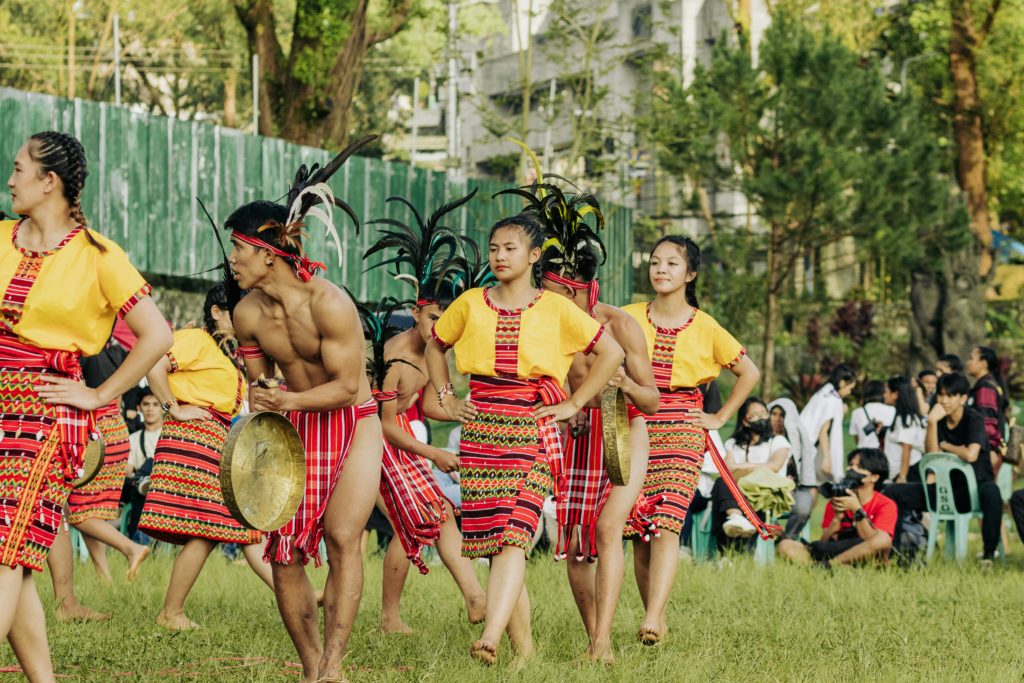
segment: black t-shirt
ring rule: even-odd
[[[989,450],[988,441],[983,416],[971,407],[965,406],[963,416],[955,428],[949,428],[946,417],[939,421],[937,431],[939,443],[946,442],[958,446],[967,446],[971,444],[979,444],[981,448],[978,457],[972,464],[978,484],[994,480]]]

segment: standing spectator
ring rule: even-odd
[[[1008,403],[1008,396],[1002,383],[995,375],[998,370],[998,358],[995,350],[989,347],[980,346],[973,348],[965,365],[967,375],[975,380],[969,395],[968,405],[980,413],[984,421],[992,464],[994,472],[998,472],[1005,446],[1004,438]]]
[[[920,411],[918,400],[910,381],[906,376],[893,376],[887,381],[884,394],[885,403],[894,408],[894,416],[884,434],[884,451],[889,463],[889,477],[895,484],[921,480],[917,465],[921,458],[925,442],[926,422]]]
[[[928,415],[926,445],[928,452],[941,451],[952,454],[971,465],[975,475],[982,515],[983,563],[990,564],[1000,539],[1003,506],[999,489],[994,480],[992,465],[988,453],[988,438],[982,416],[967,404],[970,386],[966,377],[961,372],[939,376],[936,403]],[[908,511],[925,511],[925,499],[923,487],[916,482],[902,484],[893,484],[886,489],[886,494],[896,502],[902,514]],[[959,511],[968,513],[971,509],[968,488],[964,480],[953,477],[954,503]],[[935,484],[928,484],[930,498],[935,499]]]
[[[858,448],[870,448],[881,449],[881,443],[879,435],[885,427],[891,423],[895,413],[894,408],[882,401],[885,388],[884,382],[876,380],[865,383],[862,398],[862,405],[851,413],[848,433],[853,437]]]
[[[962,373],[964,369],[963,363],[959,356],[952,354],[943,354],[937,360],[935,364],[935,371],[937,376],[940,377],[947,374]]]
[[[800,420],[800,414],[794,402],[788,398],[779,398],[768,404],[773,434],[785,436],[790,443],[791,453],[791,474],[798,487],[793,491],[794,503],[787,521],[784,533],[784,538],[797,539],[808,521],[814,504],[816,488],[818,483],[815,467],[816,447],[814,441],[809,435]]]
[[[138,532],[138,524],[146,497],[140,490],[140,485],[145,483],[151,473],[155,449],[160,437],[164,416],[159,400],[154,396],[149,388],[145,387],[139,391],[138,412],[142,416],[143,428],[129,435],[129,456],[126,477],[125,496],[131,505],[127,530],[128,537],[143,543],[149,538]]]
[[[763,468],[784,475],[790,455],[790,445],[785,436],[772,434],[768,410],[763,401],[757,397],[748,397],[738,412],[738,425],[732,437],[725,443],[724,462],[737,480],[759,469]],[[726,545],[726,538],[748,538],[756,533],[756,528],[744,516],[724,480],[720,477],[713,485],[711,498],[713,505],[713,530],[716,536],[719,551]]]
[[[818,450],[815,458],[817,480],[822,481],[828,479],[838,481],[842,476],[844,471],[844,452],[843,435],[844,399],[850,395],[856,386],[856,379],[851,367],[839,363],[833,369],[829,379],[812,397],[800,415],[801,422],[809,435],[814,439]]]

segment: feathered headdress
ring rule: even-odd
[[[359,219],[350,205],[335,196],[327,182],[355,152],[379,136],[367,135],[347,147],[322,168],[316,163],[310,169],[304,164],[300,166],[286,195],[288,212],[285,222],[271,221],[259,228],[258,232],[271,238],[267,240],[235,231],[231,234],[236,238],[259,248],[268,249],[291,264],[300,279],[307,282],[318,272],[327,268],[324,264],[307,258],[302,247],[302,230],[309,218],[316,218],[323,224],[327,236],[333,240],[337,249],[339,265],[343,257],[342,244],[333,220],[332,207],[337,205],[353,220],[357,234],[360,227]]]
[[[479,249],[475,243],[466,239],[463,243],[463,257],[452,264],[451,273],[449,279],[452,299],[456,298],[469,289],[489,286],[497,283],[497,278],[491,270],[487,259],[482,257]]]
[[[545,278],[576,290],[588,289],[589,310],[593,311],[598,295],[598,285],[595,275],[597,267],[605,262],[607,253],[599,234],[606,224],[599,203],[593,194],[583,191],[566,178],[551,173],[546,176],[541,172],[537,158],[522,141],[512,139],[524,149],[533,161],[537,175],[537,181],[530,185],[504,190],[493,195],[515,195],[527,201],[523,212],[536,218],[541,224],[545,233],[545,240],[542,246],[541,265]],[[569,195],[548,179],[557,180],[571,187],[573,191]],[[596,224],[592,228],[586,221],[591,214]]]
[[[452,228],[441,224],[443,219],[469,202],[476,195],[476,188],[470,194],[445,204],[432,213],[426,221],[414,205],[404,197],[392,196],[385,201],[399,203],[408,208],[415,221],[413,226],[392,218],[375,219],[367,224],[386,226],[379,229],[382,234],[378,242],[365,252],[364,259],[388,249],[397,249],[396,254],[369,268],[395,266],[395,278],[412,284],[415,289],[417,306],[441,301],[441,290],[454,274],[467,272],[470,266],[463,253],[472,247],[475,251],[476,245]]]
[[[402,359],[385,360],[384,349],[386,342],[403,330],[391,323],[391,318],[395,312],[403,308],[405,302],[400,301],[392,297],[384,297],[378,303],[375,310],[371,310],[367,305],[356,303],[367,340],[370,345],[370,354],[367,360],[366,369],[373,391],[374,398],[379,402],[397,399],[397,392],[382,392],[383,382],[391,366],[396,363],[404,363],[415,368],[416,366]]]
[[[232,314],[243,294],[232,274],[227,251],[220,234],[220,230],[216,223],[200,198],[196,196],[196,199],[210,223],[221,251],[222,262],[204,273],[212,272],[218,270],[222,270],[222,281],[224,285],[228,309]]]

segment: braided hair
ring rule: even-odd
[[[63,195],[69,206],[71,218],[84,227],[88,225],[81,208],[81,195],[88,172],[85,151],[80,141],[72,135],[56,131],[41,131],[29,137],[28,153],[31,159],[40,165],[40,176],[52,172],[61,179]],[[85,236],[91,244],[101,251],[106,249],[85,229]]]
[[[701,264],[701,250],[694,240],[686,236],[666,235],[658,240],[652,249],[651,253],[664,243],[670,243],[678,247],[684,253],[688,272],[699,273]],[[696,292],[698,274],[685,285],[685,298],[687,303],[694,308],[699,308]]]
[[[223,282],[216,284],[207,292],[203,306],[203,329],[214,338],[220,349],[225,355],[234,360],[236,355],[238,344],[233,334],[219,330],[212,311],[215,306],[226,314],[229,310],[227,287]]]
[[[489,235],[489,241],[493,238],[495,233],[500,229],[512,227],[517,227],[522,230],[526,238],[529,249],[542,249],[545,237],[543,228],[536,218],[526,212],[515,215],[501,219],[492,226]],[[534,285],[540,288],[543,275],[541,259],[533,264],[532,275]]]

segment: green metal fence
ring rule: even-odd
[[[214,236],[194,197],[201,197],[215,219],[221,223],[234,208],[251,200],[281,198],[299,165],[328,162],[329,152],[270,138],[248,135],[234,129],[152,115],[102,103],[66,99],[0,87],[0,164],[10,165],[20,145],[33,132],[52,128],[72,133],[83,142],[91,166],[83,198],[83,209],[92,226],[122,245],[140,270],[155,275],[189,276],[216,265],[219,251]],[[487,180],[449,181],[443,173],[372,158],[353,157],[330,183],[336,194],[349,202],[363,221],[386,216],[409,220],[403,209],[384,202],[392,194],[404,195],[425,213],[478,186],[478,195],[451,220],[486,250],[487,230],[500,217],[514,212],[522,205],[517,198],[490,196],[506,186]],[[365,274],[361,254],[376,240],[372,226],[357,235],[348,218],[338,211],[336,220],[342,240],[342,254],[321,234],[312,230],[306,245],[309,253],[329,266],[325,277],[347,288],[364,301],[388,294],[405,297],[410,293],[380,268]],[[603,300],[620,305],[631,301],[631,210],[606,205],[608,260],[601,274]],[[10,196],[5,187],[0,192],[0,210],[10,208]]]

